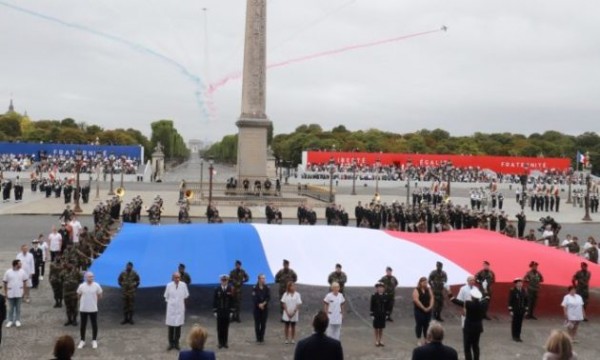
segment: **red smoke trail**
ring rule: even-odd
[[[319,58],[361,49],[373,47],[396,42],[412,38],[439,32],[445,31],[445,27],[439,29],[411,34],[377,41],[366,43],[347,46],[332,50],[312,54],[296,58],[275,63],[268,65],[266,69],[281,67],[297,63],[308,61]],[[226,85],[229,81],[238,79],[242,77],[242,72],[234,72],[209,85],[207,91],[208,96],[212,96],[218,89]]]

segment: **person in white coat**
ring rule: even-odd
[[[185,304],[186,300],[189,296],[187,285],[181,281],[181,276],[179,272],[175,272],[172,276],[172,281],[168,283],[164,294],[164,297],[167,304],[166,315],[166,324],[168,327],[168,333],[169,345],[167,350],[175,349],[179,350],[179,341],[181,334],[181,327],[184,323],[185,319]]]
[[[33,255],[29,252],[29,248],[27,244],[21,245],[21,252],[17,253],[15,259],[20,260],[22,266],[21,268],[25,273],[27,277],[27,285],[24,290],[24,295],[23,297],[25,302],[28,303],[30,302],[30,289],[32,285],[32,277],[34,273],[35,269],[35,265]]]
[[[340,291],[340,284],[334,281],[331,286],[332,291],[325,296],[324,301],[324,311],[328,316],[330,322],[326,331],[326,335],[339,341],[341,334],[341,329],[345,304],[345,300],[344,296]]]

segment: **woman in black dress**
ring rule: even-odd
[[[375,286],[377,291],[371,296],[370,307],[370,315],[373,320],[373,324],[375,340],[375,347],[382,347],[385,345],[382,341],[383,330],[386,325],[386,319],[390,313],[390,304],[389,299],[384,293],[384,283],[378,282]]]
[[[427,332],[431,318],[431,312],[433,305],[433,294],[431,289],[428,285],[428,279],[425,277],[421,277],[416,288],[413,291],[412,297],[414,306],[415,328],[415,332],[419,346],[424,344],[425,342]]]

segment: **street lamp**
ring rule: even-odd
[[[520,182],[522,187],[521,194],[521,210],[523,211],[525,206],[526,184],[527,186],[528,176],[528,168],[526,164],[524,166],[524,172],[520,177]]]
[[[351,195],[356,195],[356,186],[355,188],[356,182],[356,168],[357,166],[356,159],[353,159],[352,162],[353,178],[352,187],[352,191]]]
[[[200,198],[204,197],[203,196],[203,168],[204,162],[203,158],[200,158]]]
[[[590,200],[591,177],[590,175],[591,174],[587,174],[585,180],[586,178],[586,185],[585,206],[585,215],[582,221],[592,221],[589,210]]]
[[[121,156],[120,173],[120,188],[123,189],[124,189],[124,174],[125,170],[124,166],[126,158],[125,154]]]
[[[210,205],[212,203],[212,199],[213,181],[213,172],[214,168],[212,156],[210,157],[209,158],[209,168],[208,166],[209,174],[209,198],[208,200]]]
[[[80,206],[80,194],[81,196],[80,187],[80,175],[81,165],[83,158],[83,154],[81,149],[77,149],[75,153],[76,167],[76,183],[75,196],[74,194],[75,200],[75,206],[73,211],[76,213],[81,213],[82,211],[81,207]]]
[[[333,157],[331,157],[329,161],[329,173],[330,177],[329,194],[329,202],[332,203],[333,203],[333,179],[335,163]]]
[[[568,197],[566,202],[567,204],[571,204],[572,202],[572,169],[569,169],[568,174],[567,180],[568,184]]]
[[[99,201],[100,199],[100,191],[99,180],[101,167],[100,165],[102,160],[102,156],[99,152],[96,155],[96,192],[95,201]]]
[[[406,179],[407,183],[406,188],[407,188],[406,197],[406,206],[408,207],[410,203],[410,180],[411,182],[410,175],[410,168],[412,165],[412,159],[409,158],[407,161],[406,168]]]
[[[115,157],[113,153],[111,153],[109,157],[108,157],[110,169],[110,187],[108,195],[111,196],[115,195],[114,188],[114,165]]]
[[[453,168],[452,163],[450,160],[445,166],[446,173],[447,187],[447,196],[450,197],[451,193],[451,172]]]
[[[380,158],[377,158],[375,165],[376,186],[375,193],[377,194],[379,194],[379,174],[381,163]]]

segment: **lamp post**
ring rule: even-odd
[[[123,189],[124,189],[124,174],[125,170],[124,166],[126,158],[123,154],[120,158],[121,162],[120,167],[120,188]]]
[[[569,169],[568,174],[567,180],[568,184],[568,197],[566,202],[567,204],[571,204],[572,202],[572,169]]]
[[[108,195],[111,196],[115,195],[114,188],[114,165],[115,157],[113,153],[111,153],[108,159],[109,160],[110,172],[110,186]]]
[[[377,158],[375,165],[375,176],[376,184],[375,193],[378,194],[379,194],[379,173],[381,164],[380,159],[381,158]]]
[[[76,178],[75,201],[75,206],[73,211],[76,213],[81,213],[82,211],[81,207],[80,206],[80,194],[81,196],[80,187],[80,175],[81,165],[83,157],[82,151],[81,149],[77,149],[75,153],[76,167]]]
[[[353,177],[352,186],[352,191],[351,195],[356,195],[356,168],[357,166],[356,159],[353,159],[352,162]]]
[[[521,209],[523,212],[525,205],[526,187],[528,179],[528,168],[526,164],[524,167],[524,172],[521,176],[520,178],[520,182],[522,187],[521,194]]]
[[[334,169],[335,163],[333,157],[331,157],[329,161],[329,173],[330,177],[329,192],[329,202],[332,203],[333,203],[333,181]]]
[[[96,195],[94,200],[97,201],[101,200],[100,199],[100,190],[99,181],[101,166],[100,166],[102,159],[102,157],[100,153],[97,153],[96,158]]]
[[[591,174],[587,174],[585,180],[586,178],[586,185],[585,206],[585,215],[582,221],[592,221],[589,210],[590,200],[591,177],[590,175]]]
[[[203,168],[204,162],[203,158],[200,158],[200,198],[204,197],[203,196]]]
[[[407,161],[406,179],[407,183],[406,188],[407,188],[406,197],[406,206],[408,207],[410,203],[410,180],[411,182],[410,175],[410,168],[412,165],[412,159],[409,158]]]
[[[453,168],[452,162],[450,161],[446,164],[445,168],[446,172],[447,188],[447,196],[450,197],[451,193],[451,172]]]
[[[210,205],[212,203],[212,199],[213,181],[213,171],[214,169],[213,160],[211,156],[209,159],[209,168],[208,166],[209,174],[209,198],[208,200]]]

